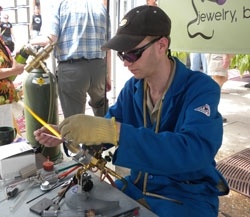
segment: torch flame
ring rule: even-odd
[[[52,127],[41,118],[33,111],[32,110],[30,107],[23,103],[22,104],[23,106],[33,117],[47,129],[54,135],[59,139],[62,139],[61,135]]]

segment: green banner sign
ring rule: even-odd
[[[171,49],[175,51],[197,52],[216,53],[250,54],[250,0],[161,0],[159,6],[168,14],[172,21],[171,42]]]

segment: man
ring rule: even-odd
[[[36,36],[40,35],[40,32],[42,24],[42,17],[40,13],[40,6],[36,5],[35,5],[34,9],[34,13],[32,17],[31,23],[30,24],[31,38],[35,38]]]
[[[218,196],[227,194],[229,190],[226,182],[222,175],[216,170],[214,157],[221,145],[223,132],[222,118],[218,111],[218,105],[220,98],[220,88],[211,78],[204,74],[195,72],[190,70],[176,58],[172,58],[169,50],[170,40],[171,21],[161,8],[144,5],[133,9],[127,13],[120,23],[119,28],[115,36],[103,46],[103,49],[113,49],[118,51],[118,55],[134,76],[128,80],[120,93],[116,103],[110,108],[106,116],[108,119],[83,115],[75,115],[64,120],[58,128],[63,138],[73,142],[67,147],[74,152],[78,152],[80,143],[87,145],[110,143],[117,147],[113,159],[113,164],[131,169],[130,175],[126,177],[128,184],[124,192],[131,197],[147,207],[161,217],[179,216],[184,217],[218,217]],[[61,142],[47,136],[43,133],[48,131],[43,128],[33,132],[39,142],[48,146],[57,146]],[[115,181],[119,189],[123,187],[122,182]]]
[[[87,96],[87,92],[90,97],[89,105],[92,107],[93,111],[96,116],[104,116],[108,108],[108,102],[106,96],[106,86],[110,90],[111,80],[109,59],[107,67],[105,62],[106,52],[102,51],[101,47],[107,40],[110,33],[107,29],[109,23],[106,8],[102,1],[98,0],[87,0],[83,1],[77,0],[65,0],[55,5],[54,9],[55,13],[51,21],[49,38],[56,42],[55,55],[58,61],[58,72],[57,70],[59,95],[64,117],[68,117],[74,114],[85,113],[85,107]],[[30,42],[34,45],[45,45],[50,42],[47,37],[38,37]],[[109,51],[107,58],[110,59]]]

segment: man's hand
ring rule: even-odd
[[[53,135],[49,130],[44,127],[41,127],[41,128],[35,131],[34,132],[35,139],[41,144],[47,147],[54,147],[62,143],[62,140]],[[57,131],[58,131],[58,129],[56,125],[49,125],[52,127]]]
[[[110,119],[99,117],[85,115],[81,114],[77,114],[67,118],[59,125],[59,129],[63,138],[70,141],[76,146],[77,146],[81,143],[85,145],[99,145],[103,143],[108,143],[112,144],[116,146],[118,141],[117,124],[114,118]]]

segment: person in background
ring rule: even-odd
[[[110,36],[110,27],[108,30],[109,18],[107,14],[107,10],[103,2],[99,0],[88,0],[84,1],[78,0],[66,0],[58,3],[54,9],[54,14],[49,27],[49,37],[35,37],[37,39],[30,40],[30,44],[43,46],[49,43],[49,38],[56,43],[55,56],[58,62],[58,68],[57,72],[59,96],[64,117],[68,117],[74,114],[85,113],[85,106],[88,94],[90,98],[89,104],[92,108],[94,115],[99,116],[104,116],[108,108],[108,100],[105,93],[111,89],[110,52],[101,51],[101,46],[105,43]]]
[[[191,53],[189,54],[190,58],[190,69],[194,71],[201,71],[206,74],[207,74],[207,63],[206,54],[204,53]]]
[[[19,100],[18,95],[14,85],[11,79],[8,79],[12,76],[20,75],[24,70],[24,65],[22,64],[17,63],[14,58],[12,58],[9,50],[6,46],[2,39],[0,37],[0,105],[4,104],[8,104]]]
[[[34,9],[34,13],[32,17],[32,19],[30,25],[31,38],[35,38],[36,36],[40,35],[40,32],[42,24],[42,17],[40,13],[40,6],[36,5],[35,5]]]
[[[0,26],[0,30],[1,36],[3,40],[4,41],[6,46],[8,47],[11,52],[13,52],[15,48],[15,38],[12,23],[9,22],[9,15],[7,14],[3,14],[2,19]]]
[[[228,80],[228,71],[230,66],[231,60],[231,58],[234,56],[230,54],[207,54],[208,73],[208,75],[212,77],[217,84],[222,88],[223,84]],[[227,119],[223,117],[223,122],[227,122]]]
[[[152,6],[158,6],[157,0],[146,0],[147,5]]]
[[[216,169],[215,156],[222,144],[223,132],[222,117],[218,111],[218,106],[220,99],[220,88],[211,78],[203,73],[198,73],[189,69],[175,57],[170,56],[170,43],[171,20],[163,10],[158,7],[144,5],[134,8],[128,12],[121,21],[115,36],[102,47],[104,50],[111,49],[117,51],[118,56],[133,75],[126,83],[121,91],[115,104],[111,106],[105,118],[78,114],[67,118],[61,122],[59,126],[52,126],[67,140],[72,142],[66,146],[73,152],[77,153],[81,150],[80,143],[88,147],[94,145],[100,145],[104,148],[111,144],[117,148],[113,156],[113,164],[123,167],[130,168],[130,174],[125,177],[127,184],[124,193],[142,204],[161,217],[177,216],[186,217],[217,217],[219,204],[218,196],[225,195],[229,192],[228,184],[220,172]],[[61,141],[47,136],[48,130],[43,127],[34,132],[35,137],[39,143],[44,144],[49,147],[60,145]],[[119,189],[124,188],[123,182],[117,179],[116,184]]]
[[[108,4],[107,0],[103,0],[103,3],[107,9],[108,5],[106,4]]]

